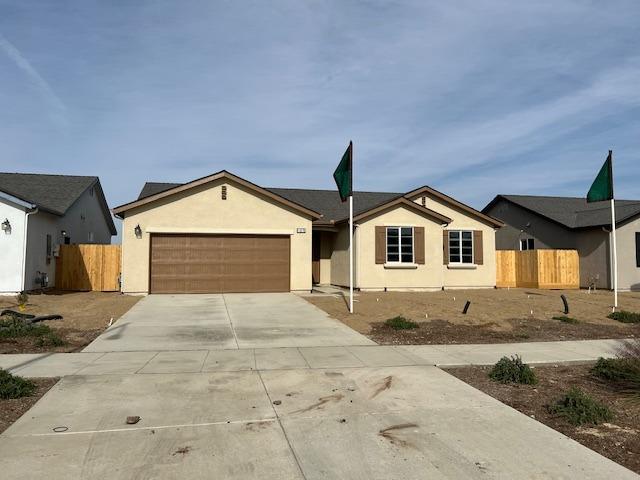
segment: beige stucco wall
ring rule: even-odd
[[[310,290],[312,286],[311,261],[311,251],[312,231],[311,218],[229,180],[222,179],[164,198],[126,212],[122,235],[122,290],[126,293],[148,293],[150,231],[174,233],[214,233],[291,234],[291,290]],[[135,238],[134,227],[139,224],[143,232],[142,239]],[[221,200],[221,185],[227,185],[227,200]],[[296,228],[305,227],[306,233],[296,233]]]
[[[496,283],[495,241],[496,235],[494,227],[469,214],[465,211],[427,194],[426,199],[426,207],[446,216],[453,220],[446,228],[452,230],[479,230],[483,232],[483,265],[478,265],[471,269],[457,269],[453,266],[445,266],[444,273],[444,288],[479,288],[494,287]],[[421,205],[421,196],[414,200]],[[440,239],[440,248],[442,253],[442,239]]]
[[[442,250],[442,228],[439,222],[419,214],[405,207],[397,207],[382,213],[376,216],[357,223],[357,245],[359,254],[357,258],[358,272],[356,286],[362,290],[399,289],[422,289],[437,290],[442,288],[443,273]],[[412,268],[390,268],[382,264],[375,264],[375,226],[408,226],[425,228],[425,264],[416,266]]]
[[[637,267],[636,256],[635,233],[640,231],[640,217],[630,222],[624,224],[616,230],[617,241],[618,271],[618,284],[620,290],[632,290],[636,291],[640,290],[640,268]]]
[[[330,272],[331,284],[341,286],[349,286],[349,249],[348,224],[340,224],[338,232],[334,234],[333,248],[331,255],[331,263]],[[358,231],[354,236],[354,279],[358,277],[356,273],[358,265],[356,261],[358,248],[357,239]]]
[[[427,207],[452,219],[450,226],[444,227],[438,221],[402,206],[387,210],[375,216],[356,223],[355,244],[355,286],[363,290],[435,290],[445,288],[490,288],[495,286],[496,276],[495,253],[495,231],[493,227],[459,209],[434,198],[427,198]],[[395,268],[375,263],[375,226],[409,226],[425,228],[425,265],[413,265],[412,268]],[[483,264],[462,269],[444,265],[443,258],[443,229],[479,230],[483,232]],[[335,237],[331,266],[331,283],[337,285],[348,285],[348,228],[343,224]],[[421,198],[417,198],[416,202],[421,204]]]

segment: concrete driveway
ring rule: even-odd
[[[172,295],[153,295],[145,297],[111,327],[85,348],[85,352],[202,350],[284,347],[366,345],[374,343],[294,294],[288,293],[266,294]]]
[[[216,478],[233,479],[382,479],[519,479],[566,478],[623,480],[637,478],[635,474],[432,366],[406,366],[398,367],[310,369],[163,374],[66,376],[38,403],[0,437],[0,466],[4,479],[183,479]],[[138,414],[142,419],[135,425],[125,425],[125,417]]]
[[[235,295],[152,296],[145,298],[86,349],[92,353],[29,355],[13,366],[21,376],[66,375],[31,409],[0,436],[0,468],[2,479],[211,479],[363,479],[547,479],[634,479],[638,476],[557,432],[516,411],[433,366],[436,361],[452,364],[467,363],[455,348],[372,346],[369,340],[292,294]],[[495,360],[496,352],[479,348],[492,346],[457,346],[472,349],[468,354]],[[126,422],[127,416],[141,416],[140,422],[129,426]],[[564,358],[580,356],[577,348]]]

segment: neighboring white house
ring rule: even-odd
[[[10,173],[0,173],[0,294],[9,294],[41,287],[41,279],[46,277],[50,286],[55,284],[55,254],[60,244],[86,243],[109,244],[112,236],[116,234],[116,229],[99,181],[98,177]]]

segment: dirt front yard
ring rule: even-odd
[[[28,410],[48,391],[57,383],[58,378],[32,378],[31,380],[36,386],[36,390],[31,395],[19,398],[11,399],[0,399],[0,434],[18,419]]]
[[[640,445],[638,441],[640,434],[640,402],[599,379],[590,373],[591,365],[543,366],[533,368],[539,383],[535,385],[501,384],[488,379],[488,373],[491,367],[470,367],[447,369],[446,371],[513,408],[570,437],[589,448],[640,474]],[[613,412],[613,420],[597,425],[572,426],[567,420],[549,412],[547,407],[553,404],[565,394],[571,387],[577,387],[604,404]]]
[[[355,297],[354,314],[349,314],[346,305],[346,299],[341,295],[312,294],[303,298],[380,344],[438,344],[461,343],[493,343],[582,339],[640,337],[640,324],[626,324],[606,318],[611,312],[612,292],[602,291],[589,293],[584,290],[559,291],[515,289],[485,289],[481,290],[453,290],[433,292],[372,292],[360,293]],[[640,292],[620,294],[620,309],[640,313]],[[397,316],[402,316],[419,323],[419,329],[395,330],[385,325],[383,321]],[[570,309],[569,316],[579,323],[566,323],[552,318],[563,316],[563,305],[560,294],[566,294]],[[461,312],[468,299],[471,303],[466,315]]]
[[[44,293],[31,293],[23,313],[39,315],[47,315],[58,314],[63,316],[63,320],[46,321],[41,323],[49,328],[62,340],[62,344],[55,344],[43,342],[36,336],[19,336],[11,338],[0,338],[0,353],[72,352],[80,350],[98,336],[108,325],[111,320],[115,321],[131,308],[141,297],[124,295],[114,292],[65,292],[52,291]],[[0,297],[0,310],[9,309],[18,311],[18,307],[15,297]]]

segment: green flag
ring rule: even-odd
[[[607,158],[592,185],[587,195],[587,203],[610,200],[614,198],[612,166],[612,151],[610,150]]]
[[[346,201],[348,197],[352,195],[352,141],[350,143],[333,175],[335,181],[342,201]]]

